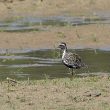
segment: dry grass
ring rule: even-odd
[[[110,25],[108,24],[94,24],[96,25],[79,26],[75,27],[69,26],[59,27],[53,26],[49,26],[45,27],[50,30],[46,31],[42,31],[38,32],[34,31],[30,32],[21,32],[17,33],[17,32],[10,33],[6,32],[2,32],[2,30],[0,30],[0,47],[3,48],[43,48],[45,47],[50,48],[54,48],[54,45],[58,45],[59,42],[63,41],[68,43],[70,47],[76,48],[77,47],[82,47],[92,48],[90,47],[96,48],[109,46],[110,42],[110,33],[109,28],[110,30]],[[110,10],[110,1],[108,0],[104,1],[104,0],[58,0],[53,1],[51,0],[2,0],[0,3],[0,19],[7,20],[17,19],[18,18],[22,16],[43,16],[60,15],[67,14],[71,16],[89,16],[90,18],[94,16],[95,11],[100,11],[104,12],[105,11]],[[14,1],[12,2],[9,1]]]
[[[110,1],[108,0],[104,1],[106,0],[59,0],[61,1],[57,0],[54,1],[50,0],[1,0],[0,5],[0,19],[9,18],[16,16],[18,16],[17,17],[26,15],[35,16],[44,16],[57,15],[61,14],[76,15],[81,16],[83,15],[88,16],[96,11],[105,11],[110,10]],[[14,1],[12,2],[7,2],[9,1]]]
[[[62,79],[55,79],[51,80],[47,79],[46,80],[24,81],[19,81],[19,84],[18,84],[14,86],[9,85],[9,89],[8,86],[8,85],[5,81],[1,82],[0,87],[0,105],[2,110],[37,110],[35,109],[42,110],[109,110],[110,108],[110,81],[109,77],[101,77],[97,76],[95,77],[90,77],[78,78],[76,77],[72,80],[68,78]]]

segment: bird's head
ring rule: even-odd
[[[61,42],[61,44],[59,44],[58,48],[60,48],[62,50],[67,50],[67,47],[65,42]]]

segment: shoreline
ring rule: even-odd
[[[21,54],[23,52],[33,51],[37,51],[42,50],[40,51],[47,50],[58,50],[58,48],[56,47],[41,47],[37,48],[0,48],[0,53],[5,53],[3,52],[9,51],[13,53],[13,52],[17,53],[15,52],[20,52],[21,50]],[[70,45],[68,49],[70,50],[74,49],[75,50],[99,50],[106,51],[110,51],[110,45],[105,45],[107,46],[102,46],[98,47],[94,46],[93,47],[85,46],[79,46],[81,47],[73,46],[74,47],[71,46]]]
[[[55,48],[21,48],[23,49],[17,48],[0,48],[0,54],[6,54],[7,52],[10,53],[26,53],[34,51],[41,51],[52,50],[56,50],[56,51],[59,49]],[[110,47],[102,47],[94,48],[96,47],[91,48],[93,47],[89,48],[84,47],[80,48],[74,48],[70,47],[72,48],[68,48],[68,50],[92,50],[96,52],[97,50],[102,51],[110,52]]]
[[[8,49],[12,48],[19,49],[29,48],[46,49],[53,48],[54,50],[58,46],[60,42],[66,42],[69,49],[70,48],[96,48],[94,49],[101,48],[108,48],[109,50],[110,44],[110,33],[109,28],[110,30],[110,25],[106,24],[93,24],[89,25],[85,25],[76,27],[77,26],[67,26],[61,27],[53,26],[49,26],[45,27],[48,28],[48,31],[40,31],[22,32],[0,32],[0,48]]]
[[[37,49],[47,49],[52,48],[52,49],[56,48],[59,43],[62,42],[66,42],[69,49],[70,48],[91,48],[95,49],[100,48],[110,48],[110,24],[100,24],[100,22],[96,24],[95,24],[76,26],[69,26],[67,25],[63,27],[53,26],[43,26],[42,24],[41,28],[46,28],[49,30],[43,31],[37,31],[17,32],[6,32],[0,31],[0,48],[7,49],[13,49],[11,48],[20,49],[30,48]],[[27,0],[13,0],[10,2],[8,2],[12,0],[3,0],[0,3],[0,15],[1,15],[0,19],[6,20],[5,19],[9,20],[10,23],[10,18],[16,17],[15,21],[20,18],[18,17],[27,16],[39,16],[37,17],[44,16],[51,16],[62,15],[64,14],[68,16],[87,17],[95,16],[97,19],[97,12],[100,16],[104,17],[103,16],[109,17],[106,15],[109,15],[110,5],[109,7],[110,1],[108,0],[105,1],[101,0],[92,1],[90,0],[79,0],[75,1],[71,0],[70,1],[64,0],[58,0],[54,1],[48,0],[38,0],[33,1]]]

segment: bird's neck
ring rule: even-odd
[[[64,49],[62,55],[62,60],[64,58],[67,51],[67,49]]]

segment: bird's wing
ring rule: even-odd
[[[79,66],[81,63],[81,58],[78,54],[72,53],[67,53],[65,57],[65,63],[72,66],[72,65],[75,66]]]

